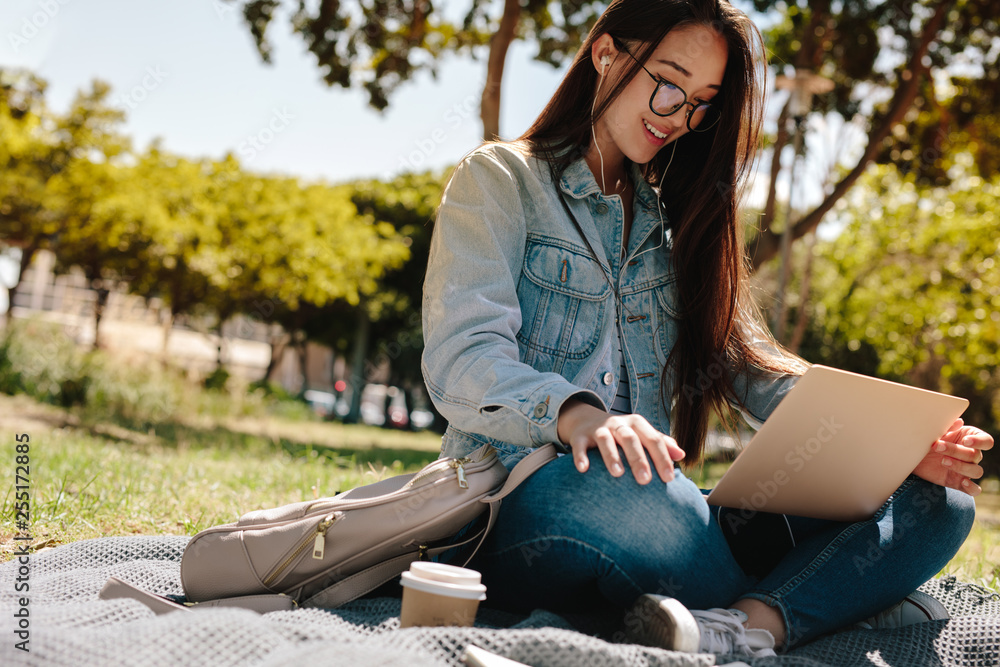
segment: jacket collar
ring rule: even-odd
[[[562,174],[559,186],[563,192],[577,199],[581,199],[593,194],[600,194],[601,190],[584,157],[580,156],[577,160],[570,163]],[[641,174],[639,165],[629,161],[629,171],[639,201],[652,211],[656,212],[657,200],[657,194],[645,180]]]

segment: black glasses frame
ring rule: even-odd
[[[652,73],[631,53],[621,40],[616,37],[612,37],[614,45],[623,51],[639,64],[656,84],[649,101],[650,110],[656,115],[662,117],[672,116],[686,106],[690,107],[686,114],[686,124],[690,132],[706,132],[715,126],[721,117],[721,112],[717,106],[706,102],[697,103],[689,101],[685,90],[675,83]],[[682,93],[684,101],[678,104],[676,108],[667,113],[658,112],[654,107],[654,101],[660,89],[664,85],[671,85]],[[704,107],[706,111],[705,119],[709,120],[708,124],[701,122],[692,128],[691,119],[699,107]]]

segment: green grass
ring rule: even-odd
[[[8,560],[15,547],[14,501],[15,435],[26,432],[30,437],[30,473],[33,546],[37,549],[100,536],[136,534],[193,534],[205,527],[230,522],[248,511],[324,496],[418,468],[436,457],[440,440],[435,434],[398,432],[376,428],[267,417],[194,417],[190,423],[173,420],[143,431],[77,419],[72,412],[25,397],[0,395],[0,459],[7,478],[0,481],[0,560]],[[997,589],[1000,579],[1000,482],[986,479],[975,526],[963,548],[942,572]],[[725,471],[726,463],[709,463],[688,473],[700,486],[711,486]]]
[[[206,527],[232,521],[244,512],[328,495],[389,476],[417,469],[436,457],[440,439],[432,434],[394,433],[375,428],[313,422],[293,422],[274,418],[208,423],[202,417],[199,424],[167,423],[146,432],[131,431],[120,426],[73,425],[73,414],[22,396],[0,396],[0,454],[6,477],[0,484],[0,552],[8,558],[14,547],[15,473],[16,435],[26,433],[30,438],[30,495],[33,544],[38,548],[107,535],[144,534],[193,534]]]

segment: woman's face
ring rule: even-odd
[[[672,115],[664,117],[656,114],[650,109],[650,97],[658,84],[641,68],[598,122],[599,132],[612,142],[631,161],[642,165],[649,162],[659,150],[688,132],[687,115],[693,107],[686,105]],[[727,45],[722,36],[706,26],[698,25],[671,30],[644,64],[646,69],[658,79],[664,79],[683,89],[689,103],[708,102],[719,93],[728,57]],[[605,40],[606,47],[598,43],[596,53],[614,53],[611,64],[606,70],[601,92],[609,91],[611,82],[634,63],[628,54],[614,46],[611,37],[605,33],[598,40]],[[635,55],[642,47],[625,45]],[[599,56],[595,60],[600,73]]]

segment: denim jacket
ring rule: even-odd
[[[661,372],[677,336],[677,311],[669,229],[664,229],[657,212],[657,195],[629,162],[634,190],[632,226],[625,257],[603,251],[608,232],[621,244],[625,216],[620,195],[604,196],[584,158],[572,162],[554,186],[547,164],[510,143],[484,144],[464,157],[456,168],[438,210],[423,293],[422,315],[425,344],[421,368],[432,402],[450,422],[443,439],[442,456],[462,456],[489,441],[508,467],[539,445],[557,441],[557,418],[562,404],[571,396],[607,410],[616,394],[623,354],[634,413],[644,416],[659,432],[670,433],[670,413],[660,396],[671,397],[673,386],[661,386]],[[767,417],[795,382],[796,376],[754,376],[735,379],[735,388],[744,400],[744,417],[755,427]],[[560,190],[586,236],[586,242],[557,199]],[[704,369],[708,375],[730,371],[720,366]],[[698,389],[682,388],[681,399]],[[618,325],[623,339],[619,353]]]

